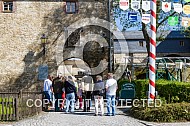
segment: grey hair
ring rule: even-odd
[[[102,80],[102,76],[98,75],[96,77],[97,80]]]

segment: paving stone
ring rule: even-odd
[[[190,124],[190,122],[182,123],[160,123],[148,122],[135,119],[123,113],[121,110],[117,109],[117,115],[115,116],[94,116],[94,109],[92,109],[91,112],[87,112],[77,111],[75,113],[71,114],[72,113],[66,114],[64,113],[66,112],[50,112],[42,113],[41,115],[31,118],[19,121],[12,124],[0,124],[0,126],[64,126],[73,126],[71,125],[78,126],[189,126]]]

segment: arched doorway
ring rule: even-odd
[[[81,75],[81,76],[85,73],[89,73],[91,72],[89,68],[87,63],[82,60],[82,59],[74,57],[70,57],[72,58],[65,59],[62,63],[62,64],[59,65],[57,70],[57,74],[61,73],[64,76],[76,76],[74,77]]]

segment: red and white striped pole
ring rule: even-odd
[[[156,57],[156,0],[152,0],[151,3],[151,7],[150,5],[151,11],[151,30],[150,45],[149,60],[149,93],[148,98],[151,100],[155,99],[155,72],[156,72],[155,68],[156,64],[155,66],[156,61],[155,63]]]

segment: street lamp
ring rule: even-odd
[[[43,55],[44,53],[44,56],[46,51],[45,46],[47,42],[47,38],[48,39],[45,34],[42,34],[41,41],[43,48]]]

